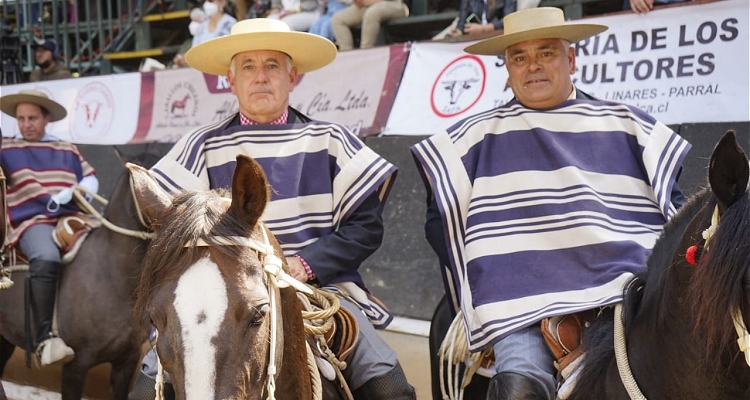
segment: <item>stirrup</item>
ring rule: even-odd
[[[35,352],[37,360],[40,366],[43,366],[66,363],[72,360],[75,356],[74,350],[65,344],[61,337],[52,337],[45,340],[37,346],[36,352]]]

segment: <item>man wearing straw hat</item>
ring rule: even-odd
[[[597,99],[575,88],[570,77],[576,70],[574,43],[607,30],[602,24],[565,24],[563,12],[556,8],[535,8],[512,13],[504,18],[504,34],[466,47],[468,54],[503,56],[515,98],[505,105],[470,117],[414,146],[412,151],[430,194],[426,232],[428,239],[439,255],[453,308],[461,310],[471,352],[494,349],[495,363],[487,399],[555,399],[557,367],[567,363],[553,338],[548,348],[540,322],[609,305],[622,300],[623,287],[632,276],[644,270],[646,259],[665,222],[684,201],[676,180],[690,145],[669,128],[635,107]]]
[[[73,350],[67,346],[61,338],[53,336],[51,329],[58,281],[63,268],[59,247],[53,240],[53,230],[59,217],[81,212],[71,201],[73,185],[79,185],[96,194],[99,185],[93,168],[85,160],[75,145],[62,141],[47,133],[46,128],[49,123],[63,119],[67,115],[65,108],[42,93],[34,90],[23,90],[17,93],[0,97],[0,110],[17,119],[19,132],[14,138],[5,138],[0,156],[0,165],[8,178],[7,199],[10,228],[7,240],[11,246],[17,245],[29,261],[29,287],[35,334],[32,343],[41,366],[70,361],[74,356]]]
[[[336,58],[336,46],[326,38],[306,33],[294,32],[282,21],[260,18],[240,21],[233,27],[230,35],[208,41],[193,48],[185,55],[188,65],[205,73],[226,75],[239,106],[239,112],[222,121],[195,130],[184,137],[150,170],[162,186],[171,192],[187,189],[201,190],[230,187],[237,153],[253,156],[263,167],[271,188],[271,200],[262,218],[280,242],[292,275],[300,281],[315,283],[335,291],[347,293],[352,301],[340,300],[359,322],[359,339],[346,359],[347,367],[342,372],[355,399],[379,399],[402,400],[415,398],[414,388],[409,385],[393,351],[374,329],[386,327],[393,319],[387,309],[367,291],[358,270],[360,264],[381,245],[383,233],[382,209],[395,177],[396,168],[368,148],[343,125],[312,120],[289,106],[289,98],[298,74],[320,69]]]

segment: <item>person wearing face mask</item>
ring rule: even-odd
[[[230,33],[232,26],[238,21],[233,17],[225,12],[225,8],[228,4],[228,0],[206,0],[203,5],[203,11],[205,12],[206,18],[195,31],[193,38],[191,47],[194,47],[206,41],[207,40],[227,35]]]
[[[31,72],[29,78],[29,82],[34,82],[61,79],[66,79],[71,77],[71,73],[69,69],[61,63],[59,59],[60,55],[59,48],[55,40],[51,39],[39,39],[31,46],[34,51],[35,61],[39,67]]]
[[[194,37],[198,32],[202,23],[207,20],[207,15],[203,8],[193,8],[190,13],[191,22],[189,23],[188,28],[190,35]],[[184,55],[190,48],[192,44],[192,37],[182,44],[178,52],[173,59],[172,68],[179,68],[188,66],[185,60]]]

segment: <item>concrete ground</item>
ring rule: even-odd
[[[17,349],[6,367],[3,382],[9,400],[59,400],[60,367],[47,367],[42,370],[30,370],[25,367],[23,352]],[[431,400],[429,353],[428,341],[426,337],[389,331],[379,331],[383,338],[397,351],[399,360],[406,373],[408,380],[415,387],[418,400]],[[101,365],[91,370],[88,375],[84,394],[86,400],[108,399],[108,382],[109,366]]]

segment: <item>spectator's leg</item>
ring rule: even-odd
[[[335,41],[335,39],[331,25],[331,19],[333,15],[349,6],[337,0],[328,0],[326,4],[326,12],[316,21],[312,24],[308,32],[325,37],[332,41]]]
[[[362,26],[361,48],[369,48],[374,46],[381,28],[381,23],[389,19],[405,17],[408,15],[408,9],[406,5],[397,1],[380,1],[368,7],[364,14]]]
[[[304,32],[308,31],[310,27],[320,16],[320,11],[303,11],[298,13],[288,15],[282,18],[282,21],[286,22],[290,27],[293,31]]]
[[[331,20],[331,24],[336,42],[340,51],[350,50],[354,48],[354,42],[352,33],[350,28],[359,24],[362,23],[362,19],[365,9],[355,5],[351,5],[333,16]]]

